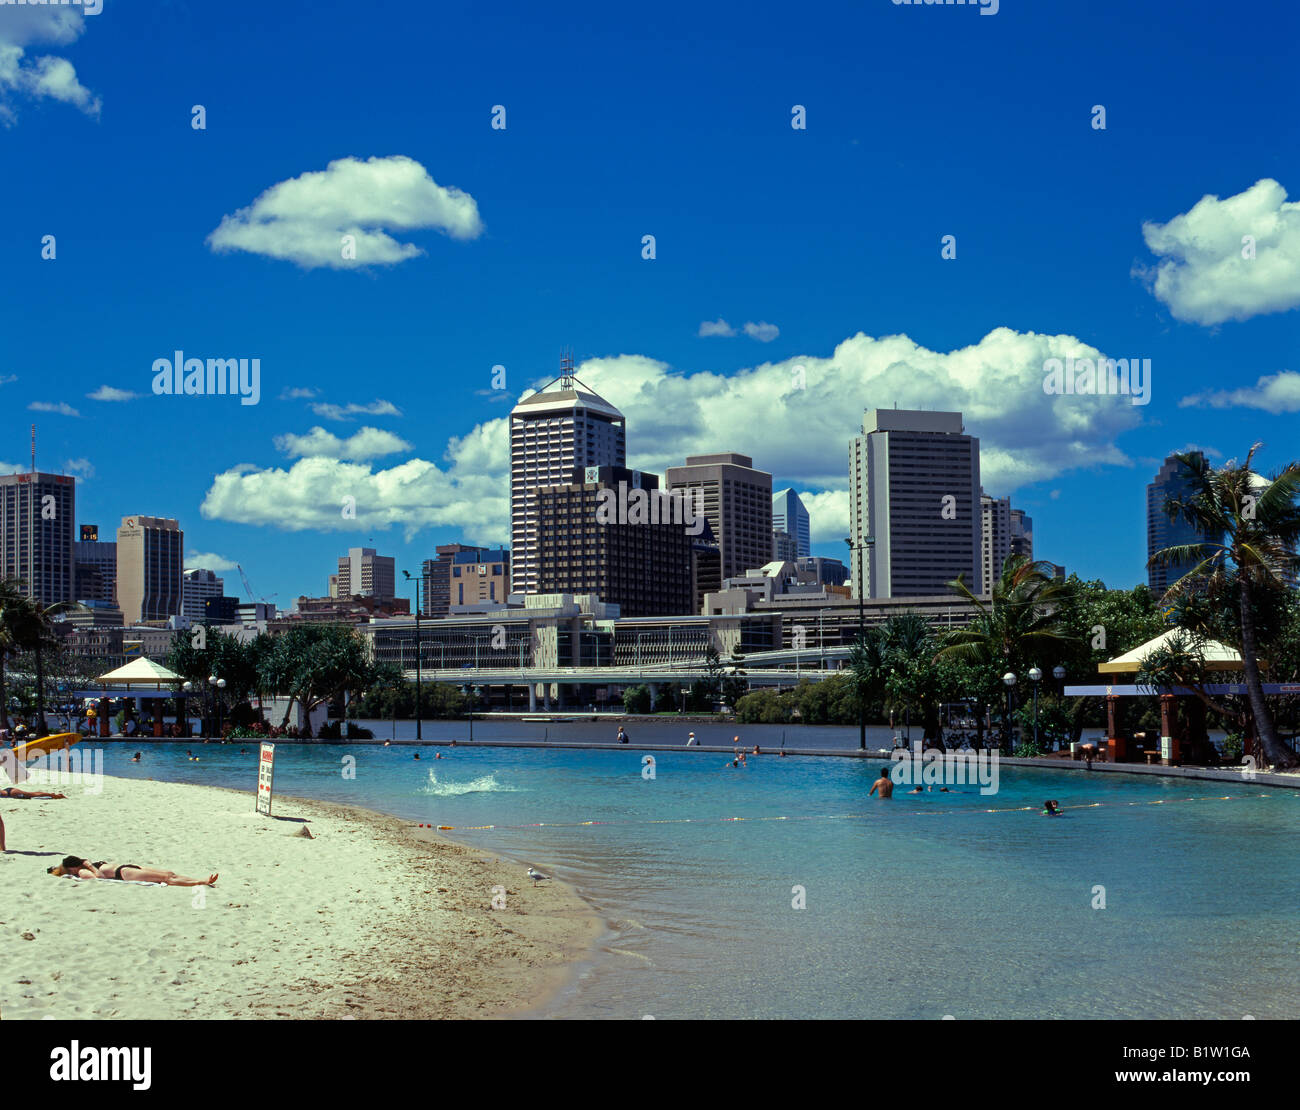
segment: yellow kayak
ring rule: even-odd
[[[26,762],[43,753],[64,749],[78,742],[83,737],[78,733],[60,733],[16,745],[12,752],[16,759]]]

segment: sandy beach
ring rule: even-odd
[[[66,800],[0,800],[9,850],[0,856],[0,1018],[446,1018],[499,1017],[543,1007],[604,931],[599,917],[569,888],[552,880],[533,886],[521,865],[451,841],[393,818],[350,807],[277,796],[274,819],[255,813],[253,792],[103,777],[101,793],[84,793],[81,784],[53,787],[68,794]],[[164,868],[197,877],[220,873],[216,888],[183,888],[57,878],[45,872],[66,854]],[[504,887],[504,908],[493,908],[494,887]],[[296,835],[306,824],[315,839]],[[528,860],[546,871],[547,860]]]

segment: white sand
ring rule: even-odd
[[[568,965],[588,952],[602,929],[599,920],[570,889],[554,881],[532,887],[522,866],[408,827],[399,821],[347,807],[277,798],[277,820],[255,814],[253,792],[105,777],[100,795],[65,786],[67,800],[0,800],[9,849],[0,858],[0,1014],[3,1018],[422,1017],[496,1016],[540,1006],[566,980]],[[195,878],[220,873],[216,888],[180,888],[58,878],[45,873],[68,853],[104,861],[162,867]],[[495,885],[506,886],[505,909],[491,908]],[[306,819],[316,839],[294,836]]]

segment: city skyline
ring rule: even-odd
[[[158,57],[142,10],[112,6],[97,15],[29,8],[21,41],[0,11],[0,42],[76,68],[66,96],[0,88],[1,140],[29,177],[0,184],[11,219],[0,289],[14,312],[0,373],[0,471],[28,469],[29,424],[39,423],[37,469],[77,475],[78,524],[143,511],[183,522],[187,563],[230,577],[240,563],[263,597],[319,593],[296,572],[328,551],[377,546],[413,575],[439,544],[509,545],[508,408],[554,374],[563,345],[576,344],[575,373],[627,416],[627,466],[659,474],[693,454],[740,452],[800,496],[812,514],[812,554],[843,558],[848,522],[844,451],[867,407],[959,410],[982,446],[982,484],[1034,518],[1036,553],[1119,588],[1146,581],[1144,487],[1169,452],[1198,446],[1217,464],[1262,440],[1265,471],[1285,463],[1300,397],[1296,350],[1300,276],[1296,157],[1257,106],[1294,98],[1282,73],[1239,83],[1227,63],[1188,90],[1178,75],[1207,55],[1254,65],[1247,43],[1268,17],[1155,5],[1181,32],[1158,57],[1118,30],[1123,12],[1001,10],[993,19],[887,5],[841,12],[842,43],[871,43],[869,76],[848,45],[828,50],[818,20],[795,21],[779,46],[758,29],[671,4],[661,18],[692,27],[691,42],[628,56],[598,8],[570,39],[535,13],[509,14],[513,33],[494,43],[473,13],[405,12],[413,33],[394,38],[379,21],[352,28],[354,79],[337,88],[327,58],[345,17],[326,6],[310,24],[274,9],[258,42],[180,4],[158,15],[176,52]],[[1044,390],[1044,363],[1103,355],[1151,365],[1142,396]],[[156,362],[247,359],[259,397],[154,392]],[[1115,77],[1038,87],[1042,55],[1112,57]],[[539,62],[544,44],[562,45],[591,68],[583,92],[551,82]],[[419,69],[430,32],[462,43],[415,98],[396,75]],[[263,105],[312,87],[319,111],[267,123]],[[338,230],[358,225],[356,266],[340,255]],[[753,69],[782,77],[756,97]],[[935,80],[918,79],[914,58],[929,58]],[[223,75],[239,70],[259,79],[230,86]]]

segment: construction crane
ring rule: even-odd
[[[241,565],[237,563],[236,566],[241,578],[244,589],[250,601],[256,602],[269,603],[278,594],[273,594],[268,597],[258,597]]]

